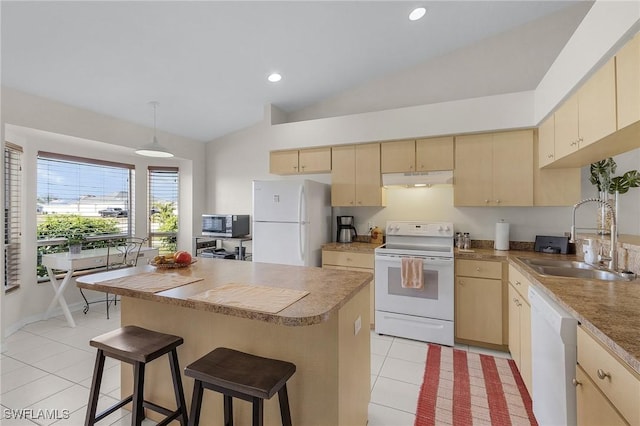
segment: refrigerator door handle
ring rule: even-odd
[[[304,192],[304,185],[301,185],[299,195],[298,215],[299,221],[299,256],[300,260],[304,260],[303,237],[303,226],[305,223],[303,220],[303,214]]]

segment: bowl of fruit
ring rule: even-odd
[[[167,269],[184,268],[189,266],[195,262],[190,253],[185,251],[178,251],[171,254],[159,255],[154,258],[152,262],[150,262],[151,265],[161,269]]]

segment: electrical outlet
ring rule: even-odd
[[[367,223],[367,229],[370,230],[374,228],[375,227],[375,223],[370,221],[368,222]]]
[[[362,324],[361,317],[362,316],[358,316],[354,323],[354,335],[357,335],[361,329]]]

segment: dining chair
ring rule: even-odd
[[[106,270],[111,270],[137,266],[137,262],[140,255],[141,248],[148,242],[148,238],[134,237],[126,237],[110,241],[107,246],[106,265]],[[111,303],[117,305],[117,295],[114,295],[112,299],[109,298],[109,293],[105,293],[105,298],[107,319],[109,319],[109,308]],[[83,292],[82,288],[78,288],[85,302],[85,306],[82,313],[86,314],[89,310],[89,305],[93,303],[101,303],[102,301],[95,301],[89,302]]]

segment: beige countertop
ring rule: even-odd
[[[606,281],[544,276],[537,273],[517,258],[522,257],[548,257],[556,259],[563,258],[575,261],[576,255],[567,255],[545,254],[526,251],[500,251],[485,249],[474,249],[473,252],[455,252],[456,259],[500,260],[507,261],[527,277],[539,288],[575,316],[579,322],[622,359],[634,370],[640,374],[640,279],[631,282],[623,281],[610,282]]]
[[[321,248],[322,250],[335,251],[358,252],[365,253],[374,253],[375,248],[379,247],[383,244],[374,244],[362,242],[343,243],[333,242],[331,243],[323,244]]]
[[[372,273],[362,272],[271,264],[220,259],[198,258],[198,261],[187,268],[157,270],[152,265],[147,265],[81,276],[76,279],[77,286],[82,288],[136,298],[161,302],[193,309],[202,310],[289,326],[303,326],[317,324],[325,321],[372,281]],[[190,297],[232,283],[274,287],[305,291],[310,293],[277,313],[273,314],[201,301],[188,300]],[[155,293],[142,291],[124,286],[118,287],[102,285],[101,282],[148,272],[177,275],[201,280],[186,285]]]

